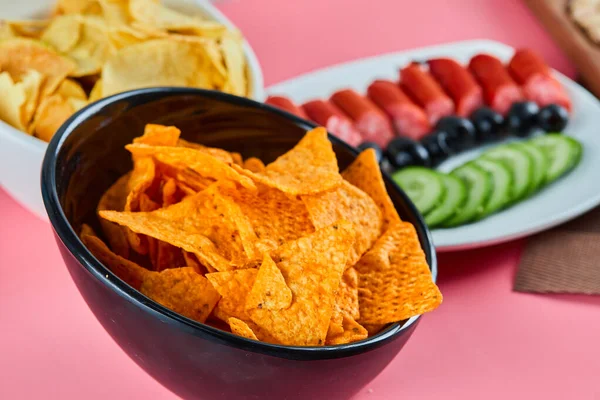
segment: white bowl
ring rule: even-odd
[[[24,207],[42,219],[47,220],[47,216],[43,205],[40,188],[40,170],[47,143],[20,131],[5,123],[0,120],[0,186],[11,196]],[[0,17],[12,19],[35,18],[47,15],[55,2],[54,0],[21,0],[17,2],[0,2]],[[235,27],[224,15],[207,1],[203,0],[163,0],[163,3],[176,9],[187,10],[193,9],[200,12],[213,19],[230,27]],[[260,101],[264,100],[264,87],[262,71],[255,54],[249,45],[245,42],[244,49],[249,69],[249,76],[252,98]]]

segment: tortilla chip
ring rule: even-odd
[[[327,131],[323,128],[316,128],[311,131],[307,132],[303,139],[291,150],[266,166],[263,172],[255,173],[234,165],[235,169],[256,181],[278,189],[285,193],[292,195],[304,195],[313,194],[332,189],[343,183],[338,171],[337,160],[331,144],[327,138]]]
[[[339,309],[343,313],[356,320],[358,320],[360,315],[359,310],[358,287],[358,275],[356,271],[352,266],[344,271],[336,299],[336,309]]]
[[[197,258],[194,254],[184,251],[182,251],[182,252],[186,267],[189,267],[193,269],[198,273],[200,274],[204,274],[207,272],[205,267],[201,265]]]
[[[216,317],[226,322],[233,317],[249,322],[250,318],[245,309],[246,299],[255,281],[258,271],[256,268],[249,269],[240,269],[238,270],[210,273],[205,276],[222,297],[213,312]]]
[[[344,180],[340,186],[332,190],[308,196],[302,196],[314,226],[318,229],[328,226],[341,219],[352,223],[356,234],[356,239],[348,261],[349,265],[355,264],[360,258],[372,245],[380,235],[382,222],[381,213],[375,203],[369,196],[359,189]]]
[[[276,264],[268,254],[266,254],[260,267],[254,283],[250,292],[246,298],[246,308],[251,309],[256,309],[280,310],[290,307],[292,300],[292,293],[290,289],[286,284],[285,280]]]
[[[139,291],[145,278],[151,272],[134,263],[112,252],[101,239],[91,233],[89,229],[84,229],[81,236],[81,240],[91,253],[104,265],[122,280]]]
[[[243,161],[243,168],[255,173],[259,173],[264,171],[265,167],[264,163],[259,159],[254,157],[251,157]]]
[[[342,173],[342,177],[350,183],[365,192],[374,200],[381,212],[383,218],[382,231],[385,231],[392,224],[399,222],[400,218],[393,203],[388,195],[379,166],[374,149],[367,149],[362,152],[346,170]]]
[[[249,190],[242,188],[233,189],[221,186],[219,189],[221,193],[233,199],[239,206],[252,225],[258,239],[257,247],[260,253],[269,252],[289,241],[295,240],[301,237],[314,232],[314,228],[304,204],[300,199],[289,197],[278,190],[258,183],[257,190]]]
[[[254,262],[256,258],[254,251],[256,237],[251,226],[238,207],[231,199],[218,195],[217,191],[209,188],[172,206],[148,213],[102,211],[99,216],[127,227],[135,232],[153,237],[195,254],[202,264],[212,267],[219,271],[229,270],[243,267]]]
[[[136,211],[140,210],[139,203],[140,196],[148,189],[151,187],[156,177],[156,167],[153,159],[148,157],[139,157],[134,160],[134,167],[129,180],[128,187],[129,192],[125,204],[125,211]]]
[[[180,130],[173,126],[166,126],[155,124],[145,124],[144,135],[133,139],[133,143],[155,146],[176,146],[178,143],[180,134]]]
[[[433,280],[416,232],[412,224],[404,222],[400,222],[391,226],[355,266],[358,273],[359,283],[360,324],[383,324],[401,321],[431,311],[439,306],[442,301],[442,295]]]
[[[233,162],[232,154],[222,149],[205,146],[197,143],[189,142],[183,139],[179,139],[177,146],[190,148],[202,151],[228,164],[234,163]]]
[[[128,193],[128,185],[130,172],[120,178],[104,193],[99,202],[97,208],[97,212],[104,210],[124,211],[125,203]],[[111,249],[118,255],[125,258],[129,258],[129,245],[127,237],[123,227],[101,218],[100,217],[99,221],[104,234],[108,241]]]
[[[241,166],[243,165],[243,159],[240,153],[234,152],[230,152],[232,153],[229,153],[232,159],[234,164]]]
[[[328,333],[326,340],[326,345],[337,345],[350,343],[368,338],[368,332],[363,326],[358,323],[352,318],[344,314],[342,325],[343,332],[338,334],[332,334]]]
[[[54,52],[50,47],[46,46],[40,42],[31,39],[17,38],[0,41],[0,71],[5,71],[9,73],[14,80],[19,80],[31,69],[38,71],[45,79],[41,92],[44,97],[54,92],[60,84],[76,67],[72,61]]]
[[[221,297],[206,278],[198,274],[191,268],[183,268],[168,269],[158,273],[152,273],[145,276],[140,289],[141,293],[164,306],[184,316],[199,322],[204,322],[210,314]]]
[[[243,321],[236,318],[232,317],[228,320],[232,333],[245,338],[254,340],[258,340],[258,339],[250,327]]]
[[[345,222],[338,223],[292,242],[288,242],[273,252],[273,259],[276,263],[293,295],[292,305],[284,310],[273,310],[256,308],[247,310],[252,320],[282,344],[308,346],[324,344],[332,314],[336,294],[346,265],[348,252],[354,240],[354,232],[350,223]]]
[[[379,333],[382,329],[388,325],[389,324],[363,324],[362,326],[366,329],[369,335],[369,336],[373,336]]]

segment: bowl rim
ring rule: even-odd
[[[328,359],[346,357],[369,351],[391,341],[417,323],[421,315],[415,316],[403,323],[399,322],[393,323],[376,335],[363,340],[346,344],[329,346],[289,346],[267,343],[244,338],[183,316],[150,299],[121,280],[112,271],[93,256],[70,225],[58,198],[57,185],[57,165],[56,160],[66,139],[80,124],[116,102],[147,96],[166,97],[180,95],[198,96],[245,107],[262,109],[285,118],[290,122],[310,130],[318,125],[279,109],[253,100],[220,92],[201,89],[173,87],[156,87],[123,92],[100,100],[81,109],[68,119],[60,128],[49,143],[43,160],[41,176],[41,190],[45,208],[56,236],[81,266],[104,285],[126,301],[152,314],[157,314],[190,329],[192,333],[250,352],[266,354],[280,358],[303,360]],[[383,170],[384,177],[401,196],[416,219],[415,229],[423,234],[425,241],[423,249],[428,259],[433,281],[437,280],[437,260],[431,234],[426,225],[423,218],[409,198]],[[359,151],[329,133],[329,140],[344,147],[356,156]]]

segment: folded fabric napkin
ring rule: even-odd
[[[521,292],[600,294],[600,206],[586,214],[576,219],[558,227],[529,238],[522,256],[514,284],[514,290]]]

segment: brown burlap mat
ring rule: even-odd
[[[572,221],[551,230],[529,238],[523,253],[517,273],[514,286],[514,290],[522,292],[559,293],[600,294],[600,207]]]

